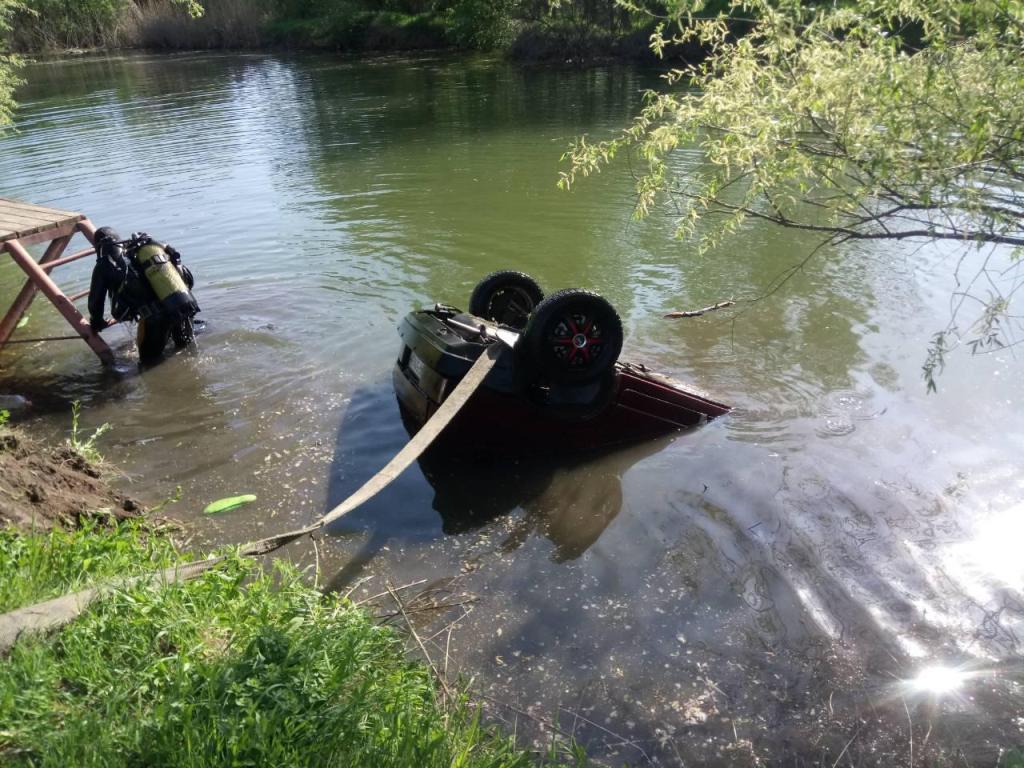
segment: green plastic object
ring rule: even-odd
[[[203,512],[208,515],[217,514],[232,510],[243,505],[253,502],[257,500],[257,496],[253,494],[243,494],[238,496],[222,498],[209,504],[204,508]]]

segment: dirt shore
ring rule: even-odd
[[[56,525],[76,526],[84,519],[93,519],[99,516],[118,520],[142,515],[142,507],[138,502],[113,490],[104,479],[100,470],[69,447],[44,445],[18,429],[0,428],[0,526],[11,525],[18,527],[50,528]]]

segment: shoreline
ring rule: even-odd
[[[349,49],[311,46],[267,45],[263,46],[174,48],[141,45],[137,46],[110,46],[55,48],[16,52],[24,63],[48,62],[54,60],[129,54],[168,55],[181,55],[209,53],[231,55],[334,55],[347,60],[369,60],[391,57],[428,56],[444,57],[453,59],[479,57],[497,60],[526,67],[573,68],[585,68],[620,65],[624,66],[659,67],[677,63],[684,60],[660,59],[653,57],[639,57],[633,54],[603,54],[578,58],[571,55],[567,58],[560,57],[518,58],[505,51],[484,51],[449,46],[426,48]]]
[[[21,15],[14,18],[5,42],[9,52],[26,57],[70,56],[138,50],[153,53],[216,51],[247,53],[331,53],[357,57],[413,54],[488,55],[527,65],[566,65],[585,68],[611,63],[629,63],[647,66],[677,66],[702,60],[705,51],[693,43],[674,47],[668,54],[655,55],[649,42],[658,25],[655,18],[626,14],[614,19],[555,14],[535,17],[516,17],[507,10],[476,11],[477,15],[462,19],[453,9],[407,13],[373,10],[356,4],[342,15],[328,5],[296,17],[264,0],[209,0],[203,17],[191,18],[179,8],[160,2],[142,8],[128,3],[120,11],[70,10],[59,18]]]
[[[0,426],[0,464],[4,478],[0,504],[0,615],[100,584],[116,584],[73,621],[48,634],[18,634],[11,647],[0,652],[0,761],[14,765],[145,764],[176,762],[215,766],[242,759],[249,764],[319,765],[328,762],[389,766],[484,766],[518,768],[534,765],[585,765],[585,757],[570,742],[554,736],[546,753],[526,750],[494,726],[484,724],[469,687],[440,673],[405,612],[418,597],[388,591],[406,618],[405,630],[391,627],[376,614],[382,606],[357,604],[345,596],[324,593],[304,572],[278,558],[266,563],[221,549],[222,563],[191,581],[165,585],[146,577],[134,583],[124,580],[191,561],[170,533],[176,526],[153,526],[152,514],[112,489],[96,464],[68,445],[54,447],[35,440],[24,427]],[[71,487],[93,489],[72,515],[57,504]],[[19,490],[37,514],[28,519],[11,511]],[[123,504],[125,515],[89,506],[103,501]],[[9,470],[18,470],[31,481],[17,483]]]
[[[75,527],[97,519],[119,521],[142,518],[144,509],[138,501],[114,489],[106,480],[101,467],[74,448],[69,441],[62,445],[49,445],[38,440],[25,427],[0,427],[0,527],[9,526],[25,530],[48,530],[58,527]]]

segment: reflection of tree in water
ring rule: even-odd
[[[42,96],[47,102],[64,103],[89,93],[90,99],[105,105],[105,112],[85,115],[90,119],[105,124],[111,121],[143,136],[171,132],[194,142],[209,139],[230,139],[231,130],[212,130],[208,124],[211,114],[232,112],[235,100],[248,88],[260,90],[266,98],[268,90],[280,87],[283,78],[289,81],[294,75],[289,68],[267,57],[237,57],[193,56],[185,58],[161,56],[119,56],[113,57],[98,56],[72,62],[58,60],[33,63],[28,71],[27,81],[18,98],[29,103]],[[211,141],[208,149],[216,155],[217,146]],[[97,91],[97,83],[103,84],[103,90]],[[230,147],[221,145],[221,151],[228,151]]]
[[[880,257],[872,246],[846,246],[843,259],[835,259],[835,249],[819,249],[820,239],[815,233],[775,228],[751,220],[710,253],[698,254],[695,241],[672,241],[676,208],[666,204],[660,215],[632,227],[630,274],[626,281],[637,294],[643,343],[714,390],[726,393],[731,400],[768,418],[812,414],[822,394],[853,387],[851,372],[866,361],[861,339],[885,294],[904,278],[894,267],[891,246]],[[735,308],[698,319],[667,321],[660,318],[667,310],[700,307],[731,297],[739,302]],[[710,169],[700,150],[685,147],[673,156],[674,172],[683,177],[699,177]],[[702,227],[710,229],[720,224],[710,219]]]
[[[305,117],[308,147],[318,186],[329,195],[323,214],[352,235],[348,259],[371,259],[387,266],[368,270],[386,289],[397,281],[418,297],[464,303],[472,283],[494,268],[513,267],[535,274],[550,291],[578,284],[620,292],[610,297],[624,309],[631,296],[620,288],[628,250],[606,247],[628,226],[629,212],[621,208],[622,194],[611,195],[599,186],[580,195],[564,195],[554,187],[565,136],[613,121],[637,102],[640,89],[649,83],[646,77],[628,68],[599,69],[586,72],[534,70],[505,65],[426,60],[384,63],[371,67],[326,67],[314,70],[303,84],[303,97],[312,109]],[[346,265],[338,265],[339,278],[345,275]]]
[[[808,234],[750,226],[736,235],[724,246],[702,258],[677,246],[671,258],[660,257],[660,272],[675,276],[657,288],[657,296],[642,298],[651,307],[643,328],[644,342],[695,375],[711,389],[727,392],[740,405],[774,421],[783,416],[804,416],[814,412],[823,394],[853,387],[851,371],[867,360],[860,342],[876,304],[877,277],[870,261],[852,258],[841,263],[829,264],[825,252],[779,285],[818,243]],[[740,299],[735,309],[696,320],[660,320],[662,310],[702,306],[726,298]],[[665,230],[651,226],[644,235],[653,250]],[[700,172],[700,164],[694,163],[692,173]]]

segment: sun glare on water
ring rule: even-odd
[[[936,665],[922,668],[916,676],[906,681],[905,685],[910,692],[918,694],[926,694],[934,696],[943,696],[957,693],[968,678],[968,672],[954,668]]]

